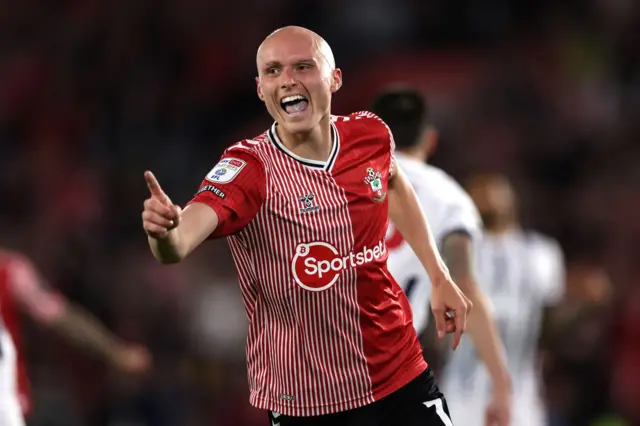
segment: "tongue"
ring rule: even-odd
[[[292,114],[299,113],[305,111],[308,105],[308,101],[299,101],[293,104],[288,104],[285,109],[288,114]]]

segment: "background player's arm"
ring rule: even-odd
[[[122,342],[93,316],[78,306],[64,300],[61,295],[47,288],[43,283],[36,270],[28,261],[22,259],[15,261],[12,267],[10,280],[12,295],[20,306],[28,315],[39,323],[49,327],[61,335],[77,344],[92,350],[104,359],[118,367],[131,372],[145,370],[149,363],[149,357],[146,351],[142,347],[126,345]]]
[[[453,279],[468,298],[472,301],[474,308],[468,318],[468,332],[473,342],[479,357],[486,366],[493,381],[495,391],[510,392],[510,379],[506,364],[506,359],[503,345],[501,341],[489,306],[489,302],[477,283],[473,259],[473,243],[471,238],[468,234],[461,232],[452,232],[444,238],[442,246],[442,255]]]

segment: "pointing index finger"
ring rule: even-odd
[[[159,183],[154,175],[151,171],[145,171],[144,175],[148,188],[152,196],[156,197],[163,202],[167,202],[168,198],[161,188]]]

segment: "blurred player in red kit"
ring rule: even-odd
[[[385,123],[369,111],[334,117],[330,112],[332,95],[340,89],[343,80],[328,44],[318,35],[301,27],[287,27],[270,34],[257,51],[257,93],[275,122],[268,131],[230,146],[209,173],[184,211],[170,201],[151,172],[144,173],[151,195],[145,202],[142,217],[152,253],[162,263],[178,263],[207,238],[226,237],[235,260],[249,324],[246,350],[251,404],[267,411],[272,425],[451,426],[446,404],[425,361],[413,325],[409,300],[387,270],[385,236],[390,216],[407,239],[433,281],[431,303],[439,336],[452,331],[456,347],[466,326],[466,318],[471,304],[453,282],[435,247],[434,241],[413,189],[394,162],[394,138]]]
[[[149,369],[150,357],[145,348],[134,345],[126,345],[102,326],[98,321],[79,307],[65,301],[63,297],[48,288],[31,262],[24,255],[0,249],[0,426],[24,426],[24,417],[32,410],[32,404],[26,367],[21,350],[21,337],[18,312],[22,311],[39,323],[49,327],[65,337],[92,350],[117,368],[128,373],[139,373]]]

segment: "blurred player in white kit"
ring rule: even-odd
[[[545,308],[556,304],[563,295],[565,277],[563,253],[558,243],[547,236],[523,230],[518,222],[516,196],[510,183],[505,177],[498,175],[480,175],[471,179],[467,188],[483,219],[485,230],[477,252],[477,271],[482,288],[491,301],[502,341],[506,349],[508,368],[512,379],[513,397],[512,424],[519,426],[542,426],[547,424],[544,406],[540,395],[542,386],[538,362],[538,342]],[[453,422],[465,426],[482,426],[482,414],[491,391],[491,380],[486,370],[479,361],[469,339],[464,339],[459,348],[452,353],[443,375],[442,385],[448,397]]]
[[[491,372],[490,388],[484,389],[482,411],[474,414],[479,417],[472,423],[461,421],[467,408],[458,406],[451,411],[455,425],[467,426],[473,424],[492,426],[506,426],[510,424],[511,413],[511,385],[503,350],[488,302],[477,284],[473,261],[475,248],[481,237],[482,224],[479,214],[470,197],[454,179],[442,170],[424,163],[433,150],[437,141],[437,130],[428,124],[428,106],[420,92],[411,88],[396,88],[381,93],[373,103],[371,110],[388,124],[396,139],[396,161],[404,171],[415,190],[432,230],[435,240],[452,277],[475,306],[469,317],[467,330],[484,363]],[[412,306],[414,325],[419,336],[424,332],[428,325],[431,283],[414,252],[391,222],[385,239],[389,250],[388,268],[405,292]],[[456,400],[460,397],[454,392],[450,395]]]

